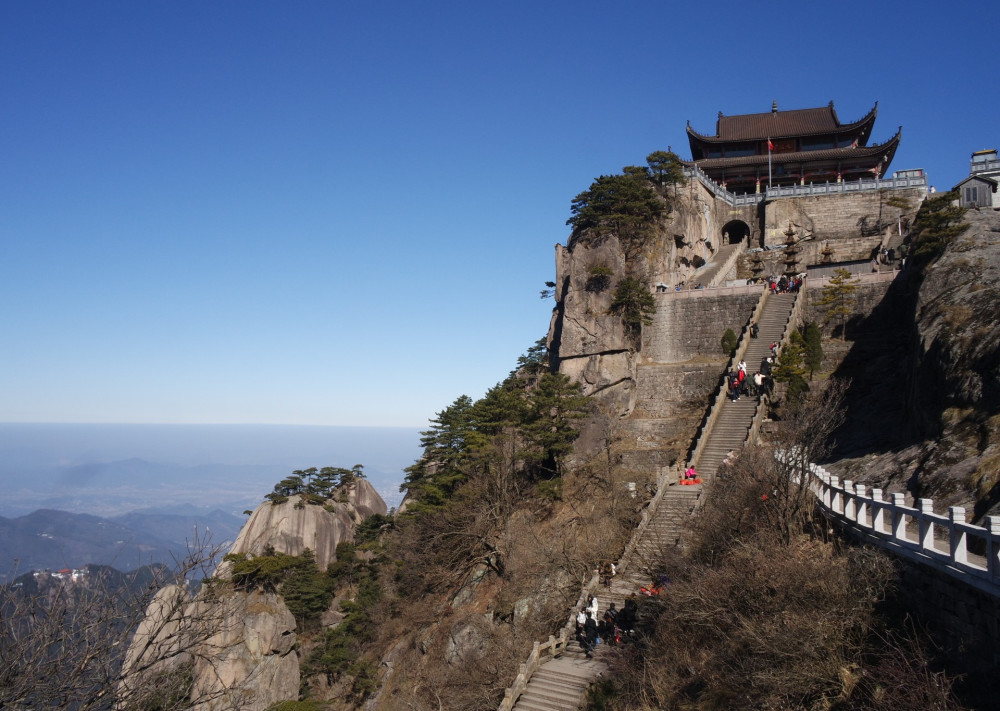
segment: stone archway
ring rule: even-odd
[[[746,223],[741,220],[732,220],[725,225],[722,229],[722,244],[741,244],[746,243],[751,234],[750,228]]]

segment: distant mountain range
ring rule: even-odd
[[[255,508],[280,480],[297,468],[364,465],[367,478],[391,507],[399,504],[403,470],[420,456],[418,428],[331,427],[248,425],[136,425],[0,423],[0,518],[0,541],[0,583],[14,573],[37,569],[79,568],[87,564],[103,564],[127,571],[149,563],[170,563],[174,556],[183,555],[189,540],[209,534],[213,544],[234,540],[245,519],[241,512]]]
[[[220,511],[200,512],[192,510],[185,514],[171,514],[154,511],[129,513],[112,519],[48,509],[41,509],[25,516],[11,519],[0,517],[0,583],[32,570],[53,570],[81,568],[89,564],[108,565],[122,571],[128,571],[154,563],[170,564],[185,555],[189,546],[200,542],[220,545],[234,541],[246,518]]]

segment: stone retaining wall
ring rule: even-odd
[[[900,215],[911,222],[925,195],[923,188],[892,190],[891,197],[908,199],[911,208],[903,211],[885,204],[890,194],[877,191],[778,199],[768,202],[765,208],[764,246],[783,244],[787,238],[785,232],[791,223],[798,239],[811,236],[816,240],[839,240],[860,237],[859,221],[866,217],[868,225],[873,225],[881,218],[882,224],[895,223]]]
[[[681,363],[700,356],[715,358],[721,357],[721,339],[726,329],[730,328],[738,335],[747,324],[760,298],[759,293],[713,297],[707,296],[694,299],[674,298],[674,293],[656,294],[657,309],[653,324],[644,327],[641,357],[643,363]]]
[[[893,282],[880,282],[868,284],[859,284],[854,296],[854,302],[851,315],[848,319],[849,326],[847,335],[851,335],[853,325],[864,322],[868,318],[884,299]],[[803,318],[804,322],[814,321],[821,326],[823,338],[832,338],[835,328],[839,339],[839,322],[835,319],[822,326],[826,314],[825,310],[816,305],[822,294],[822,288],[807,288],[804,294],[806,301],[804,305]]]

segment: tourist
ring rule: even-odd
[[[597,623],[593,616],[588,611],[586,621],[584,625],[584,631],[583,640],[581,644],[584,648],[587,659],[592,657],[594,648],[597,642],[598,632],[597,627]]]
[[[633,593],[625,600],[622,612],[619,616],[620,625],[625,632],[629,634],[633,634],[638,612],[638,605],[635,592]]]
[[[758,335],[759,328],[756,322],[751,322],[749,329],[751,339],[756,339]]]
[[[603,565],[601,576],[602,578],[602,582],[609,591],[612,585],[612,580],[616,573],[616,565],[612,562],[608,562]]]

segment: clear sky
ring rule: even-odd
[[[440,2],[69,1],[9,2],[0,3],[0,422],[234,423],[420,426],[463,393],[478,398],[512,368],[517,357],[546,332],[552,304],[537,295],[554,273],[553,244],[566,241],[570,200],[595,179],[669,146],[689,158],[684,123],[713,134],[717,111],[732,114],[821,106],[834,99],[841,121],[855,121],[880,102],[873,140],[883,142],[902,124],[904,137],[891,169],[925,168],[937,189],[947,189],[967,175],[970,152],[999,146],[995,13],[926,2],[518,2]]]

